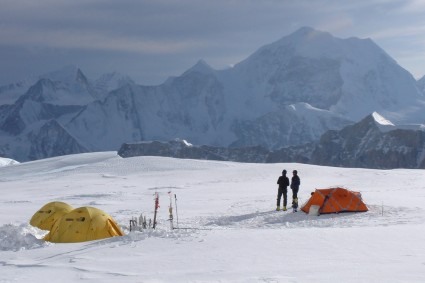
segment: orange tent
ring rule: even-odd
[[[301,209],[301,210],[309,214],[311,206],[315,206],[319,208],[318,213],[323,214],[329,213],[350,212],[364,212],[369,210],[362,200],[361,193],[348,190],[344,188],[336,187],[337,188],[320,189],[316,189],[315,191],[307,202]]]

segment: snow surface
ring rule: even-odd
[[[0,282],[45,282],[48,277],[57,282],[74,282],[79,280],[89,282],[425,282],[425,258],[424,223],[425,175],[423,170],[381,170],[337,168],[297,164],[249,164],[213,161],[187,160],[159,157],[138,157],[122,159],[114,151],[57,157],[0,168]],[[75,207],[92,205],[109,213],[123,229],[125,236],[89,242],[69,244],[56,244],[44,242],[41,238],[46,232],[30,226],[28,221],[41,206],[52,201],[63,201]],[[283,168],[289,171],[297,169],[301,178],[300,201],[305,203],[313,189],[340,185],[361,193],[370,210],[365,213],[351,213],[311,216],[302,212],[274,211],[277,188],[276,181]],[[157,230],[129,231],[129,220],[142,214],[153,218],[154,192],[159,192],[160,200]],[[169,191],[177,195],[178,229],[170,230],[168,220]]]

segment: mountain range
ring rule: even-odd
[[[348,126],[340,130],[331,130],[323,134],[319,140],[301,145],[287,147],[272,151],[260,146],[231,148],[227,147],[216,147],[204,145],[200,146],[193,145],[184,140],[178,139],[166,142],[154,141],[150,142],[124,143],[118,151],[118,155],[124,158],[138,156],[162,156],[180,158],[258,163],[301,163],[328,166],[359,168],[392,169],[396,168],[425,169],[425,132],[421,130],[403,129],[399,128],[380,115],[374,112],[357,123]]]
[[[118,150],[123,143],[158,140],[167,141],[178,138],[187,140],[194,144],[226,148],[253,147],[259,146],[268,151],[277,151],[283,148],[300,146],[323,139],[322,135],[330,130],[337,131],[356,123],[376,111],[402,129],[421,130],[425,115],[425,78],[418,81],[370,39],[349,38],[345,39],[337,38],[328,33],[305,27],[273,43],[263,46],[246,59],[228,69],[214,70],[202,59],[179,77],[171,77],[160,85],[150,86],[137,85],[129,77],[114,73],[105,75],[94,81],[89,80],[79,68],[72,67],[18,83],[0,87],[0,155],[20,161],[31,160],[66,154],[94,151]]]

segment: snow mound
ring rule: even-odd
[[[35,235],[43,236],[39,229],[24,224],[17,226],[11,224],[7,224],[0,227],[0,251],[18,251],[22,250],[33,249],[43,247],[48,245],[48,243],[41,239],[38,239]]]
[[[19,164],[19,162],[15,160],[7,158],[0,158],[0,167],[5,166],[13,165],[15,164]]]

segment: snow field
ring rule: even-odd
[[[425,198],[425,177],[422,170],[377,170],[323,167],[299,164],[250,164],[151,157],[119,158],[114,151],[64,156],[0,168],[1,193],[0,198],[0,282],[44,282],[46,277],[53,277],[59,282],[74,282],[78,280],[89,282],[408,282],[424,282],[425,244],[423,240],[425,215],[421,201]],[[124,230],[125,236],[90,242],[70,244],[52,244],[40,240],[46,232],[30,226],[28,221],[40,207],[51,201],[63,201],[75,207],[94,206],[110,214]],[[306,202],[313,189],[339,185],[360,192],[369,208],[369,212],[310,216],[302,212],[274,211],[277,188],[276,181],[282,169],[290,171],[297,169],[301,178],[300,203]],[[129,220],[142,214],[153,218],[154,201],[153,196],[156,191],[160,196],[157,230],[129,231]],[[169,191],[176,194],[180,229],[170,231],[168,219]]]

